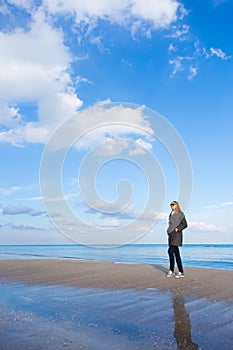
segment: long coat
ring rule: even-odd
[[[177,246],[182,246],[183,240],[183,235],[182,230],[184,230],[188,225],[185,217],[183,217],[183,218],[177,227],[178,231],[177,233],[174,229],[172,232],[168,233],[168,243],[170,247],[170,245]]]

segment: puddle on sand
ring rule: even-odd
[[[26,350],[41,349],[62,349],[66,347],[70,349],[113,350],[125,349],[129,350],[154,349],[164,350],[169,349],[189,350],[214,349],[218,350],[231,348],[233,341],[232,329],[233,325],[233,305],[225,302],[215,302],[204,299],[185,298],[170,292],[161,292],[155,289],[148,289],[143,291],[133,290],[110,290],[86,288],[74,288],[63,286],[34,286],[15,283],[1,283],[0,315],[0,335],[1,343],[0,348],[9,350],[19,348]]]

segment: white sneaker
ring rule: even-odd
[[[167,274],[167,277],[171,277],[175,276],[175,272],[170,270],[169,270]]]
[[[183,278],[184,277],[184,273],[179,272],[176,276],[176,278]]]

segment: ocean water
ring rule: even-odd
[[[110,261],[118,263],[141,264],[157,264],[167,266],[168,262],[167,245],[163,244],[152,245],[146,244],[141,245],[139,244],[120,246],[122,247],[97,248],[74,244],[69,245],[0,245],[0,260],[7,259],[35,259],[42,258],[51,259],[55,258],[68,259],[91,260],[101,260]],[[220,269],[229,270],[233,269],[233,245],[204,245],[191,244],[189,245],[184,245],[180,250],[184,266],[191,267],[196,267]]]

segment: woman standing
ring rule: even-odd
[[[169,247],[168,252],[170,264],[170,268],[167,277],[177,276],[177,278],[184,277],[184,273],[181,259],[179,250],[179,246],[182,246],[182,242],[183,238],[182,230],[186,228],[188,225],[184,214],[181,210],[178,201],[173,201],[170,205],[172,210],[170,214],[168,223],[169,225],[167,230]],[[179,272],[176,276],[174,270],[175,258]]]

